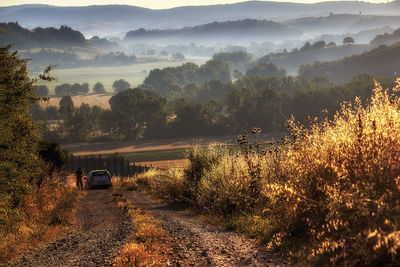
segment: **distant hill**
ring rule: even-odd
[[[290,52],[276,53],[272,53],[265,56],[259,59],[259,63],[272,63],[278,66],[278,67],[286,69],[288,73],[292,74],[296,74],[300,65],[305,64],[311,64],[315,62],[333,61],[357,54],[360,54],[371,49],[371,47],[367,45],[357,45],[359,44],[350,45],[326,46],[328,45],[317,46],[321,42],[317,42],[312,45],[308,43],[299,49],[295,49]]]
[[[249,19],[244,19],[244,20],[220,22],[215,22],[193,27],[189,27],[173,30],[146,30],[142,28],[134,31],[129,31],[124,38],[125,41],[138,43],[142,42],[151,43],[163,42],[170,43],[176,43],[185,42],[189,43],[194,42],[199,43],[203,42],[226,43],[232,43],[239,44],[243,42],[247,43],[257,41],[268,41],[291,39],[297,38],[301,35],[301,31],[295,31],[288,27],[272,21]]]
[[[58,29],[53,27],[45,28],[38,27],[31,30],[25,28],[16,23],[10,22],[8,23],[0,23],[0,45],[6,45],[10,44],[13,45],[14,49],[25,49],[44,48],[71,49],[79,47],[88,50],[95,50],[97,54],[102,52],[92,48],[95,48],[110,52],[125,52],[125,49],[115,42],[110,42],[109,40],[95,36],[90,39],[86,40],[84,35],[80,32],[66,26],[62,26]]]
[[[284,21],[282,24],[290,27],[313,35],[330,33],[328,34],[334,34],[353,33],[388,26],[395,28],[400,27],[400,9],[396,16],[381,15],[353,14],[335,14],[333,13],[327,16],[310,17],[306,17]]]
[[[340,13],[373,15],[395,16],[400,14],[400,0],[392,2],[379,4],[354,1],[336,1],[307,4],[281,2],[253,1],[224,5],[198,6],[191,6],[160,10],[154,10],[132,6],[114,5],[77,7],[60,7],[45,5],[25,5],[5,7],[0,7],[0,20],[4,22],[17,21],[22,25],[29,28],[67,25],[82,32],[88,36],[96,35],[103,36],[112,35],[138,28],[156,29],[179,28],[204,24],[216,21],[239,20],[250,18],[256,19],[279,20],[285,20],[303,17],[328,16],[332,11],[334,15]]]
[[[395,73],[400,73],[400,43],[389,46],[383,45],[367,52],[365,52],[360,55],[354,55],[340,60],[328,62],[316,62],[310,65],[304,65],[300,66],[298,74],[303,77],[311,78],[320,77],[326,77],[330,80],[336,83],[343,83],[348,81],[356,75],[366,73],[380,77],[394,77]]]
[[[390,45],[395,43],[400,42],[400,28],[398,28],[398,29],[392,32],[391,34],[386,32],[386,33],[379,35],[378,35],[372,40],[371,40],[370,44],[374,46],[385,45]]]

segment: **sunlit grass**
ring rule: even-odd
[[[131,221],[133,229],[133,234],[129,242],[125,244],[114,261],[113,266],[164,266],[167,264],[168,260],[167,256],[161,252],[168,247],[170,242],[169,238],[165,231],[159,226],[156,219],[147,212],[132,205],[129,200],[121,196],[117,197],[118,205],[129,217]]]
[[[75,187],[72,187],[70,181],[61,183],[59,177],[48,177],[42,184],[42,185],[25,196],[22,205],[17,209],[6,211],[1,219],[0,236],[0,265],[4,264],[8,261],[26,251],[33,248],[42,243],[48,242],[66,231],[67,228],[74,220],[76,204],[80,194]]]
[[[309,128],[299,124],[293,119],[288,122],[290,135],[274,146],[261,149],[257,145],[239,141],[244,144],[242,153],[233,153],[221,147],[195,148],[189,155],[190,164],[181,175],[166,173],[150,173],[144,176],[148,184],[152,183],[153,193],[172,199],[189,200],[195,205],[205,211],[225,218],[230,228],[236,229],[261,240],[270,248],[279,251],[301,265],[346,265],[400,265],[400,259],[400,177],[400,99],[398,95],[400,84],[399,78],[396,88],[386,90],[377,84],[370,102],[363,105],[357,98],[353,103],[344,104],[332,120],[313,120]]]

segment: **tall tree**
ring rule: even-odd
[[[118,132],[127,139],[137,139],[143,137],[151,137],[160,136],[166,127],[167,119],[167,100],[155,92],[144,89],[137,88],[124,91],[112,97],[109,102],[113,113],[118,121],[116,122],[118,126]]]
[[[38,155],[39,130],[37,124],[33,121],[30,111],[31,105],[39,100],[35,97],[36,85],[36,79],[32,80],[28,77],[27,60],[20,58],[16,52],[11,52],[11,46],[5,47],[0,47],[0,152],[0,217],[4,218],[1,213],[18,206],[21,200],[23,194],[27,192],[31,186],[35,185],[39,180],[39,169],[40,165]],[[47,74],[40,76],[45,79],[50,79]]]

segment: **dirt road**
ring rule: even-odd
[[[77,212],[77,222],[66,235],[51,243],[41,247],[34,251],[25,255],[17,261],[9,265],[12,266],[110,266],[121,247],[127,240],[130,236],[132,231],[130,223],[128,219],[116,206],[116,202],[113,201],[112,190],[88,190],[84,198],[80,201]]]
[[[172,210],[164,204],[150,199],[146,197],[139,191],[124,192],[125,197],[130,200],[133,205],[151,211],[149,212],[159,220],[161,225],[173,240],[176,245],[173,249],[173,255],[171,255],[176,266],[285,266],[288,265],[255,242],[233,232],[225,230],[221,227],[210,224],[200,220],[196,215],[187,212]]]
[[[124,195],[133,205],[147,210],[160,221],[160,225],[168,234],[172,240],[172,247],[167,251],[171,266],[282,266],[287,265],[251,240],[245,238],[233,232],[227,231],[218,226],[212,225],[201,220],[195,215],[188,212],[174,210],[161,203],[146,197],[140,191],[125,191]],[[120,249],[128,240],[132,233],[131,225],[128,218],[117,207],[111,190],[89,190],[79,204],[77,212],[77,222],[66,235],[25,255],[9,266],[110,266]]]

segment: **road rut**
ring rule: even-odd
[[[176,245],[172,250],[170,257],[173,260],[171,265],[180,266],[287,266],[287,264],[260,245],[253,241],[231,231],[226,231],[221,227],[204,222],[195,215],[186,211],[180,211],[172,210],[164,204],[146,197],[139,191],[130,191],[124,193],[125,197],[135,206],[148,210],[153,216],[159,220],[161,226],[169,235],[173,239],[173,243]]]

